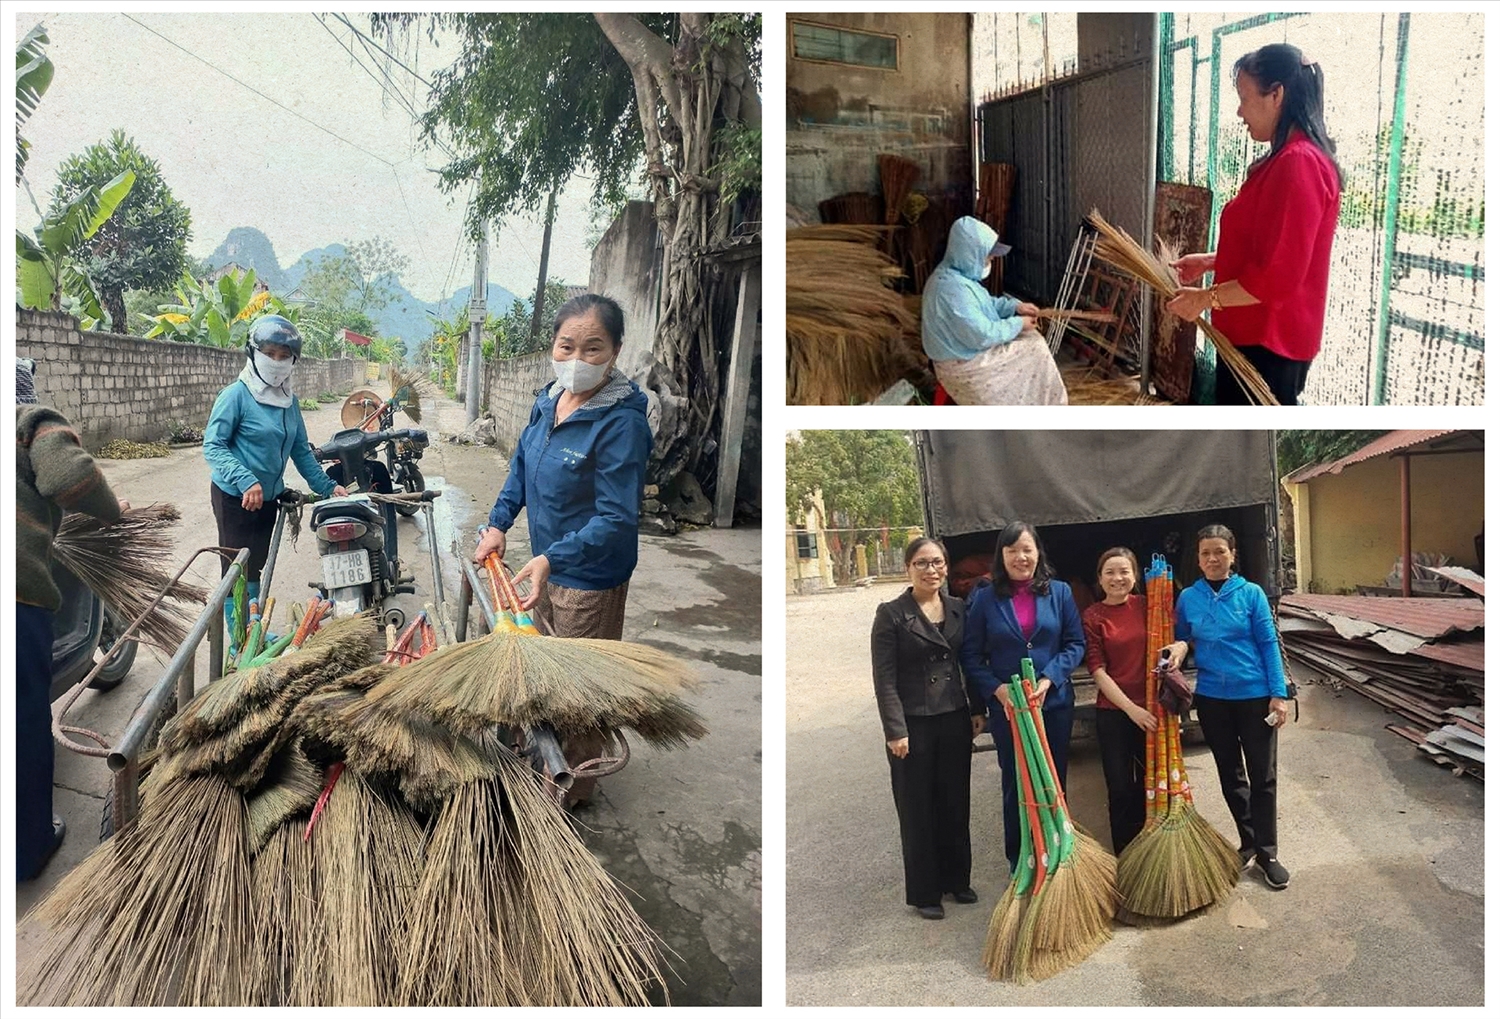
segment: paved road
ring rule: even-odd
[[[703,686],[694,703],[707,719],[711,735],[686,750],[668,753],[635,743],[631,763],[622,773],[602,781],[594,801],[577,812],[583,837],[611,871],[638,895],[637,908],[674,952],[669,990],[674,1004],[760,1004],[761,779],[760,774],[760,534],[759,530],[698,530],[671,538],[644,537],[628,603],[625,638],[650,643],[701,663]],[[441,438],[463,427],[462,407],[442,398],[426,407],[424,423],[434,439],[421,464],[430,487],[443,489],[437,528],[439,550],[446,553],[456,538],[468,548],[504,479],[508,460],[493,448],[454,446]],[[199,449],[184,449],[164,459],[103,462],[116,494],[139,506],[154,501],[173,502],[184,512],[177,538],[179,566],[191,550],[218,543],[208,500],[208,472]],[[55,802],[70,826],[67,841],[39,880],[18,887],[18,918],[93,848],[109,778],[104,762],[58,750]],[[109,694],[84,693],[69,720],[118,738],[143,695],[161,674],[165,659],[143,649],[127,682]],[[306,532],[294,550],[286,540],[280,550],[272,592],[284,604],[307,597],[306,582],[319,576],[314,539]],[[411,612],[433,597],[424,524],[420,516],[399,521],[399,536],[419,593],[405,599]],[[337,404],[306,413],[309,435],[317,442],[338,429]],[[523,519],[515,529],[507,560],[516,567],[529,558]],[[444,554],[445,588],[453,598],[459,574],[452,556]],[[206,583],[217,580],[217,567],[204,558],[197,579]],[[25,952],[29,930],[19,930],[18,952]],[[198,665],[201,684],[207,668],[206,646]],[[294,467],[286,480],[301,485]]]
[[[924,921],[903,904],[899,838],[869,671],[868,633],[876,605],[900,593],[896,585],[787,598],[787,997],[792,1005],[1480,1005],[1484,1002],[1483,787],[1418,759],[1408,743],[1382,729],[1388,715],[1358,695],[1304,685],[1300,723],[1288,727],[1280,743],[1280,849],[1293,878],[1289,889],[1275,893],[1248,875],[1226,903],[1183,924],[1147,931],[1117,927],[1114,939],[1080,965],[1043,983],[1021,987],[988,981],[979,964],[989,916],[1007,881],[1000,821],[1000,775],[993,752],[973,755],[974,906],[949,905],[945,921]],[[1071,749],[1069,801],[1080,823],[1094,833],[1108,833],[1097,748],[1079,742]],[[1222,831],[1233,831],[1206,748],[1188,746],[1185,758],[1201,812]]]

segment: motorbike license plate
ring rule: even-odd
[[[361,585],[369,582],[372,578],[368,550],[358,549],[352,551],[321,556],[321,561],[325,584],[328,589],[342,588]]]

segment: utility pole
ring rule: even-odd
[[[550,192],[547,206],[537,288],[534,297],[532,316],[529,335],[533,341],[540,335],[543,326],[542,319],[553,222],[555,214],[557,195],[557,187]]]
[[[487,311],[487,249],[488,229],[487,222],[482,224],[480,237],[476,245],[475,273],[469,304],[470,329],[466,401],[467,421],[471,423],[478,418],[480,403],[480,377],[482,354],[482,327]]]

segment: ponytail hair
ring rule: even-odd
[[[1250,165],[1251,173],[1282,149],[1293,128],[1297,128],[1333,162],[1341,187],[1345,179],[1336,159],[1336,145],[1328,134],[1324,119],[1324,78],[1321,66],[1306,57],[1298,47],[1285,43],[1277,43],[1264,46],[1239,58],[1232,67],[1232,76],[1247,75],[1264,95],[1279,85],[1285,90],[1281,113],[1272,138],[1270,152]]]

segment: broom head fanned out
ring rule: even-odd
[[[86,514],[71,514],[64,517],[52,549],[55,559],[117,613],[125,626],[148,610],[159,593],[171,585],[166,598],[147,615],[136,632],[140,639],[172,652],[185,640],[196,614],[189,606],[203,604],[209,595],[207,589],[180,581],[172,583],[172,572],[164,566],[176,551],[171,532],[181,513],[171,504],[155,504],[127,511],[118,522],[106,523]]]
[[[274,756],[264,780],[247,798],[247,818],[252,853],[259,854],[286,822],[310,813],[322,790],[325,780],[321,770],[315,765],[293,744],[281,748]]]
[[[311,844],[303,838],[304,823],[294,820],[277,826],[253,859],[251,870],[252,945],[247,975],[250,992],[246,1005],[265,1007],[322,1005],[325,943],[320,926],[318,881]]]

